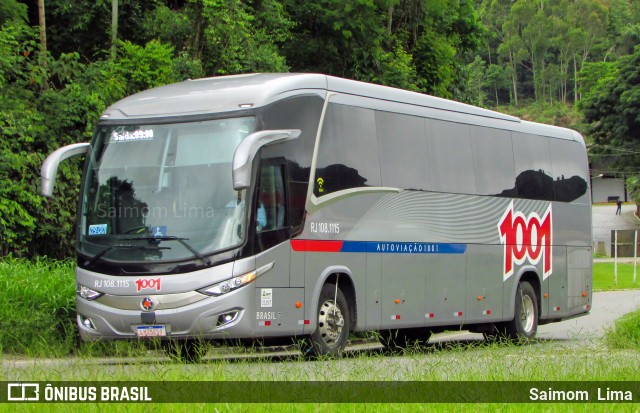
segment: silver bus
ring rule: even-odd
[[[317,74],[254,74],[191,80],[138,93],[114,104],[103,113],[91,142],[66,146],[52,153],[42,166],[43,194],[51,197],[58,163],[71,156],[86,154],[77,225],[77,324],[83,340],[157,338],[182,345],[192,353],[195,340],[295,338],[302,343],[302,352],[312,356],[338,354],[345,348],[350,332],[377,330],[384,345],[398,347],[428,342],[431,333],[454,328],[520,340],[534,337],[538,325],[586,314],[590,310],[592,293],[591,212],[587,158],[584,140],[576,131],[523,121],[516,117],[418,93]]]

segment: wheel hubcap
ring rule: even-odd
[[[329,345],[334,345],[340,338],[345,321],[340,309],[333,300],[326,300],[320,308],[318,326],[320,334],[324,342]]]
[[[523,295],[522,298],[520,314],[521,325],[524,331],[528,333],[532,330],[534,323],[535,316],[534,311],[534,307],[532,299],[527,295]]]

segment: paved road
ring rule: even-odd
[[[602,336],[606,328],[613,326],[615,320],[623,315],[640,308],[640,290],[629,290],[625,291],[599,292],[593,293],[593,307],[588,315],[565,321],[539,326],[537,337],[539,339],[586,341]],[[482,339],[481,334],[461,333],[454,336],[445,334],[441,337],[435,336],[434,340],[448,340],[455,339],[459,340]]]

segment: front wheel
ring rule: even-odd
[[[528,340],[533,338],[537,332],[538,320],[538,306],[536,292],[530,283],[524,281],[520,282],[516,291],[515,304],[515,312],[514,319],[506,323],[506,332],[509,338],[513,340]]]
[[[334,284],[325,284],[321,291],[318,304],[317,315],[317,325],[315,331],[310,335],[308,343],[302,347],[303,354],[306,356],[316,357],[321,356],[337,356],[343,351],[347,344],[351,323],[348,306],[347,302],[341,290],[337,288]]]

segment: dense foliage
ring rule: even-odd
[[[640,2],[627,0],[320,0],[314,2],[299,0],[42,0],[35,2],[0,0],[0,250],[0,255],[69,257],[73,253],[74,219],[80,176],[80,160],[65,163],[59,170],[55,198],[46,200],[39,195],[39,169],[45,155],[62,145],[89,140],[96,121],[108,105],[125,96],[144,89],[189,78],[262,71],[319,72],[413,90],[513,112],[534,119],[583,129],[573,103],[580,102],[597,144],[633,146],[639,138],[637,131],[638,83],[631,72],[639,66],[636,47],[640,42]],[[39,17],[37,3],[45,4],[45,21]]]

